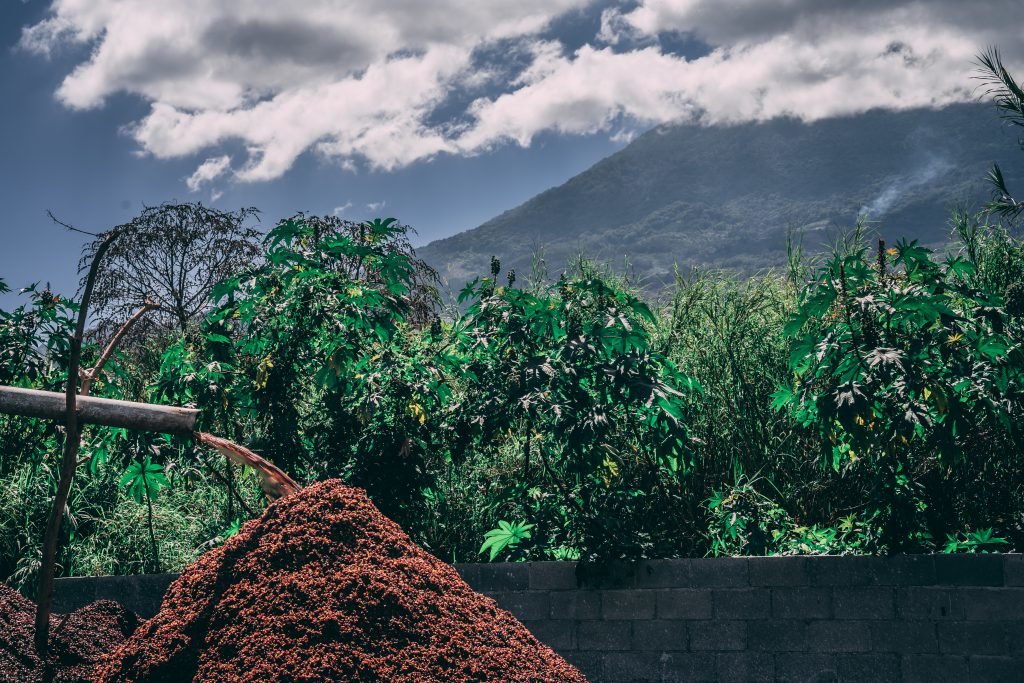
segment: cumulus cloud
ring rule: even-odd
[[[224,174],[230,167],[231,157],[227,155],[223,156],[208,158],[186,179],[186,184],[189,190],[193,192],[197,191],[204,185],[214,180]]]
[[[1011,0],[634,0],[522,0],[512,3],[441,0],[423,4],[406,0],[309,0],[287,4],[261,0],[54,0],[46,19],[23,30],[21,48],[44,55],[69,43],[91,47],[88,57],[66,76],[55,94],[68,108],[99,108],[113,93],[132,93],[151,103],[149,114],[127,127],[143,151],[159,158],[190,157],[219,151],[225,143],[241,142],[248,155],[232,173],[240,182],[269,180],[283,175],[303,153],[314,152],[347,168],[393,169],[441,154],[476,154],[509,141],[526,146],[544,130],[574,135],[604,131],[625,140],[638,126],[674,122],[726,124],[786,116],[810,120],[876,108],[939,107],[973,98],[972,65],[975,55],[988,45],[1001,45],[1012,68],[1024,66],[1024,49],[1019,40],[1024,4]],[[552,25],[565,26],[581,8],[600,16],[600,30],[588,43],[570,49]],[[193,190],[232,170],[229,157],[208,157],[185,182]],[[507,58],[512,53],[525,61],[509,74]],[[682,43],[693,46],[686,56],[671,48]]]
[[[845,34],[850,41],[863,33],[887,28],[896,29],[913,25],[960,27],[968,34],[1005,38],[1008,42],[1020,32],[1017,27],[1022,16],[1019,3],[1015,0],[877,0],[643,0],[626,13],[611,11],[623,17],[625,23],[641,33],[650,35],[671,32],[691,33],[713,45],[767,41],[783,34],[810,41],[821,35]]]
[[[312,84],[286,89],[271,98],[244,107],[227,110],[210,108],[191,112],[162,102],[154,103],[150,114],[131,130],[146,151],[160,157],[186,156],[232,139],[241,139],[248,145],[249,162],[235,173],[238,179],[246,181],[274,179],[284,173],[304,151],[312,148],[332,158],[364,157],[378,168],[391,169],[446,150],[446,143],[441,133],[426,127],[422,119],[443,100],[444,83],[466,64],[468,50],[442,45],[418,55],[394,58],[368,67],[362,74],[328,83]]]

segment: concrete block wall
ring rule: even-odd
[[[845,557],[727,558],[660,560],[592,566],[556,562],[473,564],[456,567],[469,584],[521,619],[537,637],[582,669],[594,683],[701,681],[957,681],[1024,681],[1024,555],[922,555],[881,558]],[[154,611],[169,580],[166,576],[59,580],[57,606],[67,610],[101,597],[115,599],[146,616]]]

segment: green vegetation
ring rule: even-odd
[[[94,396],[199,407],[200,428],[247,444],[303,482],[337,476],[366,489],[380,509],[436,555],[455,561],[514,559],[605,559],[730,554],[984,552],[1024,548],[1024,382],[1024,245],[1011,232],[1015,202],[1001,179],[987,212],[955,212],[949,253],[935,254],[914,241],[869,245],[859,227],[818,263],[791,252],[790,269],[745,279],[714,271],[680,273],[658,299],[646,299],[632,281],[581,259],[553,283],[536,272],[525,281],[492,257],[489,273],[468,283],[451,306],[440,302],[435,272],[412,252],[407,227],[389,219],[361,223],[300,215],[279,222],[260,243],[239,225],[251,213],[221,214],[232,250],[204,270],[219,276],[178,291],[207,301],[193,315],[180,305],[160,324],[138,327],[103,365],[103,330],[86,346],[83,361]],[[88,426],[65,517],[60,567],[68,575],[175,570],[231,535],[265,505],[255,476],[203,451],[189,439]],[[0,578],[31,591],[63,441],[62,429],[47,421],[0,416]],[[76,304],[31,287],[22,306],[0,313],[0,383],[60,391],[65,382]],[[157,309],[137,277],[120,290],[107,280],[105,326],[120,327],[131,311]],[[204,232],[183,229],[170,246],[153,240],[125,239],[140,253],[195,249]],[[142,217],[202,217],[208,209],[165,204]],[[118,228],[129,235],[150,225],[139,220]]]

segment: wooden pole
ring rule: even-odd
[[[160,433],[191,435],[194,431],[199,410],[91,397],[79,396],[76,402],[78,421],[84,423]],[[66,420],[66,399],[64,394],[37,390],[0,386],[0,413],[48,419],[64,424]]]

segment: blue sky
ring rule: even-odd
[[[145,206],[167,201],[201,201],[225,209],[255,205],[269,224],[299,210],[354,218],[391,214],[419,230],[419,244],[465,230],[565,180],[626,144],[639,131],[664,122],[709,127],[790,115],[807,121],[879,108],[939,107],[977,97],[970,85],[971,59],[987,45],[1000,45],[1011,67],[1024,65],[1019,29],[1024,4],[1010,0],[906,0],[519,0],[515,3],[480,0],[297,0],[291,3],[262,0],[4,0],[0,6],[0,162],[4,213],[0,230],[0,277],[13,286],[47,280],[71,295],[82,238],[51,224],[45,210],[84,229],[100,230],[130,219]]]

